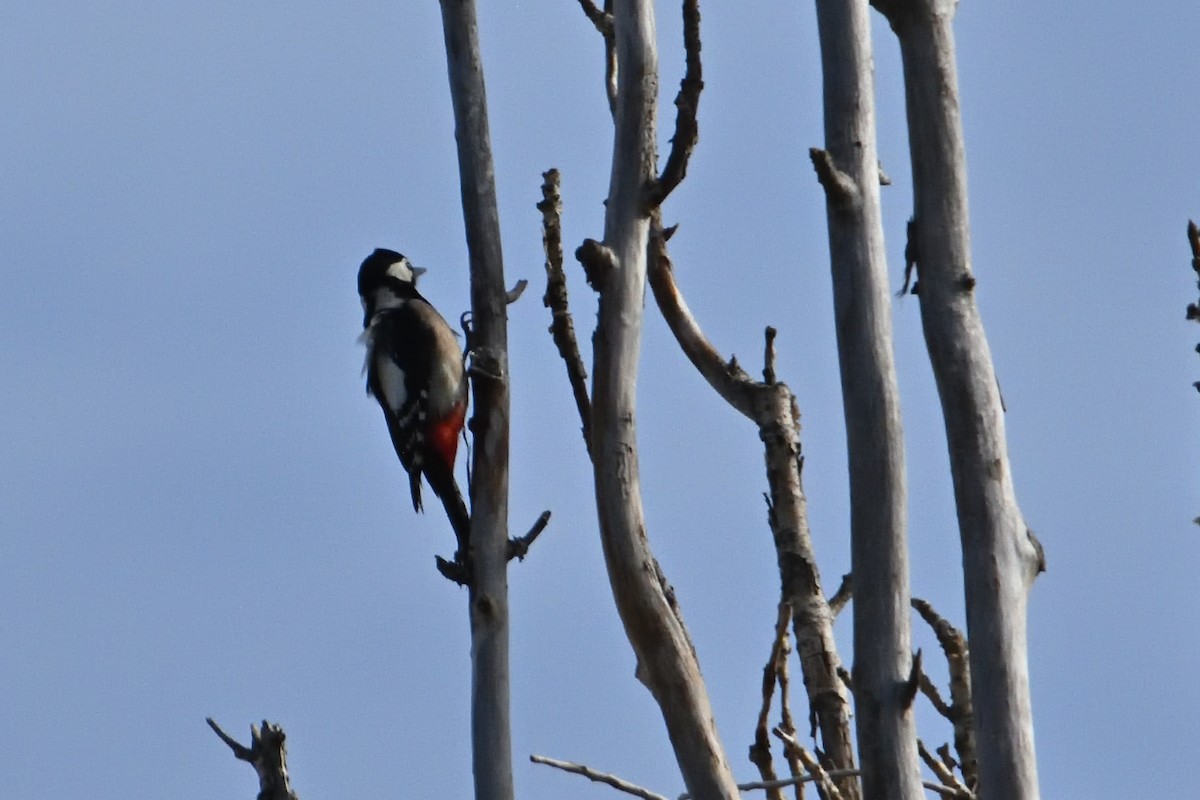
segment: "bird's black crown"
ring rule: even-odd
[[[389,277],[388,269],[395,263],[407,260],[403,255],[393,250],[378,248],[362,262],[358,275],[358,290],[360,295],[365,297],[375,289],[383,285]]]

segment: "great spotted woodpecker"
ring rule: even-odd
[[[468,387],[461,350],[448,323],[416,289],[417,278],[426,271],[413,266],[405,256],[391,250],[377,249],[361,264],[358,276],[358,289],[364,312],[362,340],[367,348],[364,370],[367,377],[367,392],[379,402],[396,452],[409,477],[414,510],[422,511],[421,486],[422,474],[446,508],[456,532],[463,536],[469,528],[469,518],[453,475],[458,439],[464,424]]]

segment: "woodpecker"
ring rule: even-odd
[[[469,517],[453,475],[458,439],[464,425],[468,386],[462,356],[454,333],[443,317],[416,289],[417,278],[426,270],[413,266],[405,256],[387,249],[376,249],[361,265],[358,276],[358,289],[364,312],[362,340],[367,349],[364,367],[367,391],[381,406],[395,451],[408,475],[414,510],[422,512],[421,483],[422,474],[446,508],[456,532],[462,537],[469,528]]]

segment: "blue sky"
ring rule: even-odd
[[[5,797],[138,797],[170,787],[180,799],[253,796],[254,778],[203,725],[209,714],[240,738],[264,716],[287,728],[295,789],[308,800],[339,796],[468,797],[466,595],[433,571],[433,555],[453,550],[444,519],[414,516],[378,411],[363,393],[354,270],[374,246],[394,247],[428,270],[421,288],[452,319],[469,304],[458,183],[437,3],[41,3],[0,9],[0,540],[0,784]],[[1030,600],[1030,655],[1043,795],[1121,798],[1150,788],[1181,797],[1199,728],[1198,565],[1197,359],[1182,309],[1196,295],[1183,226],[1200,212],[1195,171],[1199,18],[1194,4],[1164,0],[1133,5],[963,2],[957,24],[979,298],[1003,390],[1018,498],[1050,561]],[[587,762],[670,795],[682,790],[656,707],[633,677],[634,662],[613,609],[599,550],[588,468],[566,379],[546,331],[537,189],[546,167],[562,169],[567,247],[600,234],[611,141],[599,40],[572,0],[480,4],[508,277],[534,284],[510,313],[513,410],[512,528],[522,531],[544,507],[556,516],[529,559],[511,570],[514,745],[519,796],[607,798],[611,791],[524,761],[530,752]],[[678,277],[692,307],[719,348],[757,366],[764,325],[779,327],[780,373],[801,401],[811,522],[828,590],[848,568],[846,474],[823,205],[806,153],[821,141],[819,64],[811,4],[705,4],[701,140],[686,181],[666,207]],[[650,307],[639,388],[641,457],[651,539],[690,623],[730,759],[743,778],[777,595],[757,433],[701,382]],[[962,624],[962,584],[944,437],[914,299],[895,302],[896,346],[908,443],[913,591]],[[911,198],[897,45],[884,24],[875,25],[886,236],[897,288]],[[674,3],[659,7],[665,124],[683,63]],[[573,271],[575,319],[585,345],[594,320],[594,297]],[[919,722],[926,742],[945,742],[950,731],[923,708]],[[935,642],[917,625],[927,664]]]

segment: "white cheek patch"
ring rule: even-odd
[[[416,276],[410,262],[405,257],[400,260],[390,265],[387,270],[388,275],[401,281],[410,283],[414,281]]]

